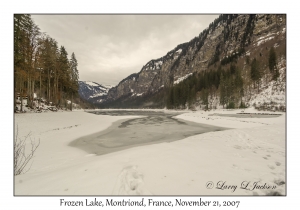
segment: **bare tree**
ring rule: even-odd
[[[25,168],[32,159],[36,150],[38,147],[40,143],[40,139],[37,143],[35,141],[31,139],[31,133],[30,133],[26,136],[23,138],[19,138],[18,135],[18,127],[17,127],[15,136],[14,141],[14,175],[18,175],[22,173],[26,173],[31,167],[32,163],[32,161],[30,166],[25,172],[24,170]],[[31,149],[26,155],[26,143],[29,138],[30,142]]]

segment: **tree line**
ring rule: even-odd
[[[218,104],[222,105],[225,108],[245,108],[245,100],[243,102],[245,81],[249,79],[253,85],[255,90],[259,91],[261,78],[265,72],[261,71],[263,64],[258,61],[260,60],[254,57],[250,62],[249,56],[246,59],[250,69],[250,78],[246,75],[242,75],[242,69],[234,62],[230,62],[229,69],[224,69],[223,64],[220,62],[219,66],[202,72],[196,73],[186,79],[178,84],[170,86],[167,91],[166,107],[169,109],[179,109],[192,108],[195,104],[199,100],[206,110],[209,108],[209,99],[215,98],[218,99]],[[274,81],[279,77],[279,72],[277,66],[277,56],[273,46],[269,51],[268,63],[269,71]]]
[[[78,63],[75,55],[73,51],[69,60],[68,54],[64,46],[59,46],[56,40],[45,34],[40,31],[39,27],[35,24],[30,15],[26,14],[15,14],[14,17],[14,95],[15,93],[14,102],[16,108],[16,95],[19,93],[21,97],[26,96],[28,97],[28,105],[32,106],[35,92],[39,99],[43,99],[49,103],[50,101],[54,105],[60,107],[67,107],[67,99],[71,100],[71,105],[70,110],[72,108],[73,97],[77,96],[78,90],[78,78],[79,80]]]

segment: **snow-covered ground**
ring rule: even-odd
[[[277,66],[278,67],[279,75],[278,79],[275,81],[273,80],[267,83],[262,79],[261,78],[261,83],[265,85],[262,87],[262,91],[258,94],[255,94],[250,97],[248,102],[252,107],[254,104],[258,107],[266,105],[279,107],[281,106],[286,107],[286,60],[283,58],[281,58],[280,61]]]
[[[31,169],[25,174],[15,176],[15,195],[22,195],[263,195],[276,192],[285,195],[285,156],[285,114],[279,117],[271,118],[238,118],[214,116],[209,115],[215,113],[237,113],[241,110],[229,111],[218,110],[207,112],[201,111],[184,113],[176,117],[186,120],[213,125],[234,128],[229,130],[207,133],[189,137],[185,139],[169,143],[163,143],[136,147],[121,151],[99,156],[88,154],[77,148],[69,147],[68,143],[75,139],[104,129],[117,120],[133,117],[98,115],[83,112],[66,112],[31,114],[15,114],[15,123],[18,127],[19,136],[27,135],[30,130],[32,139],[40,139],[41,143],[35,155]],[[251,189],[256,181],[258,186],[273,186],[277,189]],[[243,112],[258,112],[254,110],[248,109]],[[248,189],[240,189],[241,185]]]

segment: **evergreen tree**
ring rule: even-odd
[[[40,48],[41,52],[41,67],[43,71],[44,75],[43,76],[45,83],[45,96],[44,94],[39,97],[46,97],[48,101],[49,102],[53,100],[56,104],[54,92],[55,94],[55,88],[53,87],[54,81],[53,77],[55,78],[57,75],[56,68],[57,56],[58,46],[57,48],[57,43],[55,40],[48,36],[49,37],[46,37],[42,40]]]
[[[242,102],[242,98],[244,94],[243,85],[244,84],[243,79],[241,76],[241,73],[239,69],[237,69],[236,72],[235,76],[234,85],[236,90],[237,96]]]
[[[230,67],[230,72],[232,75],[236,73],[236,66],[233,64],[231,64]]]
[[[27,93],[28,95],[28,104],[30,105],[33,98],[34,86],[36,77],[35,60],[36,60],[37,42],[36,43],[37,38],[40,34],[40,30],[37,25],[35,25],[30,15],[26,14],[15,14],[14,17],[14,79],[14,93],[19,92],[21,97]],[[14,97],[14,106],[15,102],[16,97]],[[23,111],[22,102],[21,104],[21,108]]]
[[[70,64],[71,72],[71,84],[70,88],[71,92],[71,112],[72,110],[73,98],[73,94],[76,94],[79,87],[78,88],[78,83],[79,75],[77,67],[78,65],[77,60],[75,56],[74,51],[71,56]]]
[[[72,85],[71,78],[71,73],[69,61],[67,56],[68,56],[67,52],[63,46],[60,47],[60,52],[58,60],[59,61],[60,73],[60,84],[61,100],[63,96],[63,92],[67,94],[65,95],[69,95],[70,91],[70,86]],[[60,102],[61,104],[61,101]]]
[[[280,75],[279,74],[278,70],[276,66],[277,62],[277,58],[276,53],[274,47],[271,47],[269,53],[269,67],[270,71],[273,75],[273,79],[278,79],[276,78]]]
[[[21,97],[27,93],[28,99],[28,105],[31,107],[34,93],[38,93],[39,98],[45,97],[49,103],[50,102],[63,104],[62,98],[70,97],[70,93],[77,93],[78,87],[78,76],[77,61],[74,54],[72,57],[72,66],[70,66],[66,51],[64,47],[58,48],[57,42],[52,38],[40,32],[39,28],[33,21],[30,15],[24,14],[16,14],[14,17],[14,93],[20,93]]]
[[[227,99],[226,104],[230,104],[227,107],[228,108],[233,108],[232,106],[228,107],[231,103],[232,104],[234,104],[235,98],[234,91],[235,93],[234,78],[230,76],[226,81],[227,85],[226,92]]]
[[[224,106],[226,103],[226,90],[224,77],[222,72],[221,74],[220,79],[219,89],[220,87],[220,103],[224,108]]]
[[[206,105],[205,106],[205,109],[208,109],[208,103],[209,105],[208,99],[209,93],[207,89],[203,89],[201,92],[200,98],[201,96],[202,104]]]
[[[193,104],[195,100],[195,94],[196,96],[195,87],[193,87],[190,92],[188,96],[188,108],[191,109]]]
[[[255,59],[257,58],[254,58],[251,64],[251,78],[254,82],[254,84],[257,84],[258,92],[259,90],[259,81],[261,77],[261,74],[259,68],[259,64],[257,60]]]
[[[173,109],[174,107],[174,90],[173,86],[171,86],[169,92],[167,102],[167,108],[169,109]]]

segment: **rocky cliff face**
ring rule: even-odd
[[[280,45],[285,45],[286,15],[263,15],[222,15],[196,37],[190,41],[179,45],[162,57],[151,61],[144,65],[140,72],[133,74],[122,80],[117,86],[110,89],[107,95],[106,101],[113,101],[120,98],[137,97],[152,94],[163,88],[179,82],[186,78],[193,73],[207,70],[212,65],[220,64],[225,65],[235,59],[249,55],[260,53],[260,56],[263,56],[260,51],[267,46],[266,43],[270,43]]]

